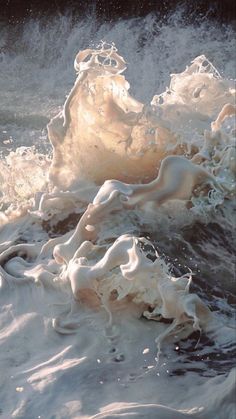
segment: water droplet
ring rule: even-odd
[[[16,391],[19,392],[23,392],[24,391],[24,387],[16,387]]]
[[[121,362],[125,360],[125,358],[124,354],[118,354],[114,359],[115,362]]]

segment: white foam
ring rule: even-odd
[[[133,27],[134,22],[119,22],[112,29],[103,24],[96,37],[105,33],[120,43],[129,60],[127,78],[131,66],[131,85],[136,81],[137,101],[129,92],[129,83],[122,74],[127,63],[112,44],[105,44],[82,51],[75,58],[76,80],[62,110],[51,120],[48,128],[53,147],[53,160],[32,148],[17,148],[0,161],[2,201],[0,240],[1,331],[4,415],[29,418],[33,415],[52,417],[56,411],[59,417],[115,417],[120,414],[176,417],[217,418],[234,417],[233,403],[234,371],[226,378],[221,375],[211,378],[192,373],[181,376],[168,377],[171,361],[181,366],[178,354],[170,349],[173,342],[189,337],[194,330],[214,339],[214,347],[228,351],[235,341],[235,330],[225,324],[225,318],[212,312],[204,300],[189,290],[193,275],[187,267],[183,275],[173,274],[171,265],[157,250],[151,262],[145,249],[154,245],[139,232],[147,228],[155,238],[155,245],[161,247],[163,238],[186,245],[182,231],[196,222],[213,220],[217,225],[225,223],[225,230],[232,228],[235,181],[234,130],[234,89],[231,80],[220,74],[203,53],[214,46],[215,58],[229,73],[231,66],[221,54],[231,58],[231,31],[220,34],[221,42],[211,39],[213,29],[174,27],[162,25],[159,40],[153,39],[153,48],[159,50],[159,57],[151,53],[147,42],[139,63],[144,62],[139,74],[134,71],[139,56],[136,50],[140,30]],[[40,23],[34,27],[33,36],[29,38],[30,25],[24,28],[23,38],[29,50],[38,51],[37,60],[33,60],[31,70],[37,70],[43,96],[48,88],[62,90],[69,83],[64,67],[76,52],[79,32],[90,38],[92,29],[84,24],[70,31],[69,20],[61,19],[63,33],[69,34],[67,47],[61,59],[57,57],[57,43],[49,58],[50,47],[42,39]],[[173,42],[173,32],[177,43],[184,43],[184,53],[170,54],[165,63],[161,62],[161,42],[167,50]],[[30,58],[26,55],[3,56],[3,68],[24,66],[24,59]],[[162,94],[156,91],[168,77],[166,67],[175,72],[171,77],[170,85]],[[216,242],[214,250],[206,240],[202,245],[209,256],[219,256]],[[57,25],[43,34],[45,41],[58,29]],[[154,73],[153,68],[158,70],[148,87],[143,79]],[[192,63],[184,70],[183,62],[183,54]],[[154,96],[149,105],[144,103],[151,91]],[[194,34],[199,36],[198,49],[192,41]],[[75,226],[70,225],[72,214],[76,221]],[[58,42],[59,52],[62,48],[60,36]],[[65,75],[65,85],[58,86]],[[146,22],[154,24],[150,16]]]

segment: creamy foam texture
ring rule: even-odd
[[[150,201],[159,206],[173,200],[191,201],[192,197],[206,194],[213,188],[224,197],[231,198],[234,190],[235,161],[233,141],[235,130],[221,130],[223,124],[235,115],[234,91],[230,82],[221,78],[216,69],[204,56],[197,57],[183,73],[172,75],[170,87],[161,95],[154,97],[150,105],[143,105],[128,94],[129,84],[121,74],[126,66],[124,59],[118,53],[115,47],[102,44],[100,49],[83,51],[76,55],[75,66],[78,76],[61,112],[48,125],[49,137],[53,145],[53,158],[49,171],[49,186],[52,191],[41,195],[31,216],[50,219],[58,213],[62,216],[63,212],[82,211],[90,197],[95,196],[82,215],[75,230],[44,244],[19,244],[11,246],[3,242],[1,257],[3,268],[10,277],[34,278],[35,282],[54,279],[70,284],[73,295],[77,300],[83,290],[93,290],[99,297],[106,296],[106,305],[115,291],[118,300],[131,295],[134,302],[153,307],[151,313],[144,312],[148,318],[161,316],[174,321],[170,329],[192,322],[193,330],[207,324],[210,312],[197,296],[188,294],[191,275],[175,278],[168,273],[168,268],[158,255],[154,263],[148,260],[138,246],[138,237],[122,235],[110,246],[99,246],[98,241],[101,236],[102,224],[109,216],[132,211],[139,207],[145,212],[145,205]],[[110,176],[118,180],[106,180],[100,188],[92,185],[98,185]],[[21,257],[21,253],[26,254],[26,260]],[[10,256],[17,251],[17,257]]]
[[[235,91],[231,81],[224,79],[204,56],[197,57],[184,72],[172,75],[169,88],[162,94],[154,97],[149,105],[145,105],[130,96],[128,83],[122,73],[127,65],[113,45],[102,44],[98,49],[89,49],[78,53],[75,60],[76,80],[61,112],[48,124],[48,134],[53,146],[52,164],[44,159],[39,169],[39,179],[42,172],[44,181],[40,184],[33,203],[29,202],[15,208],[10,207],[2,216],[0,251],[0,262],[1,286],[41,285],[67,297],[71,310],[65,317],[62,313],[53,316],[52,325],[59,334],[73,334],[80,328],[80,322],[76,317],[76,304],[82,302],[94,312],[105,311],[104,328],[113,328],[113,319],[120,304],[137,317],[142,316],[149,320],[168,320],[170,324],[163,327],[153,339],[156,343],[159,356],[164,339],[174,336],[173,340],[188,336],[194,331],[205,331],[221,345],[223,333],[219,333],[219,321],[198,295],[189,292],[192,276],[191,271],[179,276],[171,274],[171,268],[156,250],[154,262],[148,258],[144,245],[153,246],[150,241],[134,233],[137,228],[137,217],[152,226],[159,209],[181,201],[180,208],[187,215],[194,218],[196,202],[213,207],[233,201],[235,188],[234,119],[235,114],[234,97]],[[59,233],[53,238],[49,238],[44,228],[46,224],[53,227],[72,214],[77,214],[78,221],[75,229],[70,229],[63,235]],[[150,406],[149,412],[164,414],[170,417],[171,413],[164,408]],[[233,341],[234,331],[224,326],[223,331],[229,335],[229,342]],[[105,412],[97,417],[113,417]],[[130,412],[122,408],[120,412]],[[45,173],[49,176],[46,182]]]
[[[234,113],[234,93],[233,84],[223,79],[204,56],[197,57],[183,73],[172,75],[170,87],[162,94],[153,98],[150,105],[144,105],[129,95],[129,84],[121,74],[126,68],[125,60],[117,52],[114,46],[102,45],[100,50],[86,50],[76,55],[75,66],[78,75],[75,84],[66,101],[62,112],[52,120],[48,127],[49,136],[54,148],[53,161],[50,170],[50,178],[54,184],[66,189],[82,178],[93,181],[99,184],[109,178],[131,182],[145,182],[153,180],[164,157],[171,154],[186,155],[190,159],[199,152],[204,159],[209,159],[216,142],[220,148],[220,159],[225,158],[226,148],[234,143],[231,137],[216,139],[220,134],[219,129],[223,120]],[[214,121],[225,104],[224,116]],[[209,133],[210,122],[214,124]],[[204,128],[206,131],[203,137]]]

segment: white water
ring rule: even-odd
[[[165,25],[152,17],[96,26],[94,20],[87,18],[74,25],[68,16],[46,23],[33,21],[13,30],[2,27],[1,79],[1,152],[0,170],[2,205],[0,238],[1,282],[1,353],[2,417],[80,418],[129,416],[161,418],[195,417],[200,418],[235,418],[234,395],[235,373],[232,360],[235,338],[231,304],[234,284],[233,238],[234,222],[233,212],[235,169],[234,141],[235,131],[232,105],[220,112],[225,104],[234,104],[234,34],[232,29],[200,22],[195,26],[188,25],[175,13]],[[86,70],[78,59],[76,67],[83,79],[72,91],[63,112],[61,105],[74,83],[73,61],[78,51],[90,47],[95,58],[97,53],[94,49],[101,40],[114,43],[127,63],[126,79],[131,86],[129,92],[123,76],[103,65],[86,64]],[[54,146],[53,155],[45,127],[48,120],[59,112],[49,126],[49,136]],[[171,158],[161,165],[164,157],[173,154],[184,156]],[[120,180],[106,183],[99,189],[104,180],[113,178]],[[152,108],[142,105],[152,101]]]

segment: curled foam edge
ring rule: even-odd
[[[197,162],[207,165],[207,161],[214,160],[217,167],[220,152],[222,159],[227,147],[232,145],[231,139],[219,132],[225,119],[235,114],[234,97],[230,83],[223,79],[215,68],[204,55],[195,58],[187,69],[179,74],[172,74],[170,86],[163,94],[154,96],[150,105],[144,105],[128,94],[129,84],[122,74],[126,67],[125,60],[118,53],[114,45],[103,44],[97,49],[87,49],[78,53],[75,59],[74,65],[77,75],[75,83],[65,102],[63,110],[48,124],[48,134],[54,149],[52,165],[49,171],[49,181],[63,189],[74,188],[78,179],[84,178],[99,184],[110,178],[133,183],[151,181],[156,175],[157,168],[166,156],[174,154],[178,155],[187,154]],[[207,127],[212,130],[191,138],[185,138],[184,131],[191,135],[199,124],[199,133]],[[99,157],[103,157],[103,165],[98,165]],[[219,114],[215,121],[210,124],[215,114]],[[75,150],[71,156],[71,146]]]
[[[101,247],[94,245],[98,236],[101,221],[110,213],[134,208],[142,205],[149,201],[155,201],[157,205],[161,205],[173,199],[190,200],[196,186],[204,187],[208,182],[220,190],[227,190],[220,176],[222,170],[228,170],[235,171],[231,158],[232,144],[226,135],[222,135],[220,129],[226,118],[235,114],[235,107],[229,103],[224,106],[211,126],[211,132],[205,132],[205,142],[202,149],[191,160],[178,156],[169,156],[162,160],[158,176],[152,182],[145,184],[130,184],[115,180],[108,180],[102,185],[94,199],[82,216],[74,232],[69,232],[65,236],[50,240],[39,249],[39,245],[27,246],[23,244],[16,247],[12,246],[0,255],[4,268],[1,268],[2,276],[6,275],[8,282],[13,281],[19,274],[22,279],[37,279],[43,282],[58,278],[70,283],[74,297],[79,298],[80,292],[84,289],[94,290],[98,295],[107,295],[107,302],[112,291],[116,290],[118,298],[122,299],[131,294],[135,302],[148,304],[152,306],[153,312],[145,311],[144,315],[148,318],[157,318],[161,316],[175,319],[160,338],[158,342],[171,333],[177,328],[190,322],[195,329],[206,326],[212,316],[210,311],[197,295],[188,293],[191,276],[187,275],[177,278],[171,277],[165,264],[159,257],[153,262],[149,261],[138,247],[138,238],[126,235],[121,236],[105,253],[103,257],[97,262],[91,262],[89,255]],[[77,56],[75,66],[77,71],[88,71],[94,62],[100,69],[101,65],[91,50],[87,50],[84,54]],[[53,196],[49,194],[42,196],[40,211],[44,212]],[[54,193],[54,199],[65,201],[68,196],[75,198],[68,191]],[[27,264],[21,256],[9,258],[16,252],[24,252],[29,260]],[[216,163],[212,174],[208,169],[208,163],[215,159]],[[123,71],[124,62],[121,61],[115,71]],[[90,56],[87,68],[83,67],[85,59]],[[72,97],[69,95],[65,110]],[[39,268],[35,267],[35,263],[40,264]],[[64,127],[66,129],[67,122],[66,117]],[[78,82],[82,82],[79,76]]]

